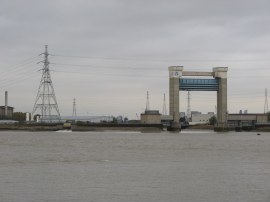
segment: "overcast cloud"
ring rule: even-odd
[[[0,71],[1,75],[0,86],[0,104],[4,105],[4,91],[9,90],[9,105],[15,107],[15,111],[31,112],[33,107],[41,75],[42,64],[36,64],[43,59],[42,55],[34,58],[44,51],[44,44],[49,45],[49,50],[53,82],[61,114],[66,115],[72,115],[72,101],[75,96],[77,103],[77,115],[123,115],[134,118],[145,109],[146,99],[146,91],[150,91],[150,108],[162,110],[164,92],[167,96],[167,108],[168,104],[168,66],[177,65],[183,65],[186,70],[212,71],[212,67],[221,66],[228,66],[228,104],[229,112],[237,112],[241,109],[262,113],[264,109],[264,88],[270,88],[269,82],[270,46],[270,2],[266,0],[250,1],[252,0],[226,1],[204,0],[168,0],[139,0],[135,1],[121,0],[75,0],[50,0],[46,1],[32,0],[0,0]],[[216,100],[216,92],[192,92],[191,109],[206,112],[215,110]],[[187,102],[186,92],[181,92],[181,111],[186,111]]]

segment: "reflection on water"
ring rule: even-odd
[[[0,202],[27,202],[31,201],[38,202],[51,201],[64,202],[107,201],[124,202],[143,201],[158,202],[171,201],[200,202],[225,202],[234,201],[252,202],[257,201],[270,202],[270,133],[263,133],[259,136],[255,133],[215,133],[211,131],[192,131],[184,130],[180,133],[167,133],[101,132],[71,132],[67,131],[55,132],[0,132]]]

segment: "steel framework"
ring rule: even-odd
[[[77,116],[76,111],[76,99],[74,97],[73,102],[73,111],[72,116],[75,117]]]
[[[180,82],[180,90],[183,91],[187,90],[188,91],[217,91],[219,86],[218,80],[216,79],[201,79],[185,78],[181,78],[179,82]]]
[[[268,111],[268,101],[267,96],[268,98],[267,93],[267,87],[265,90],[265,98],[264,109],[264,113],[267,113]]]
[[[50,73],[48,56],[49,56],[48,50],[48,46],[46,44],[45,48],[44,57],[44,61],[41,61],[44,65],[42,69],[42,75],[35,102],[32,113],[32,117],[36,113],[39,108],[40,112],[40,122],[50,122],[48,123],[56,122],[60,122],[61,120],[60,114],[56,98],[55,93],[52,82]]]

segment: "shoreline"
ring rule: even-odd
[[[3,131],[28,131],[32,132],[39,131],[57,131],[64,130],[79,131],[83,132],[92,131],[100,132],[105,131],[129,131],[150,132],[159,132],[163,131],[162,125],[160,124],[153,124],[149,125],[141,124],[96,124],[74,125],[69,126],[71,127],[66,127],[65,128],[63,124],[49,124],[45,125],[39,124],[40,125],[26,124],[1,124],[0,127],[0,132]]]
[[[27,124],[0,124],[0,132],[3,131],[33,131],[31,132],[40,131],[51,131],[68,130],[82,132],[94,131],[98,132],[109,131],[125,131],[146,132],[160,132],[165,131],[161,124],[150,124],[152,125],[144,124],[92,124],[76,125],[72,125],[67,128],[66,126],[65,128],[63,124]],[[210,125],[194,125],[188,127],[184,129],[182,129],[183,131],[188,130],[210,130],[219,132],[232,131],[236,131],[236,128],[225,128],[219,131],[215,130],[214,126]],[[259,127],[261,128],[249,129],[243,129],[236,132],[270,132],[270,127]]]

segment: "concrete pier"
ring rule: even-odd
[[[214,74],[213,73],[214,78],[218,79],[219,83],[219,87],[217,93],[217,127],[221,127],[222,128],[227,127],[227,74],[228,68],[226,67],[216,67],[212,69]]]
[[[169,70],[169,108],[170,114],[173,118],[173,120],[169,129],[169,130],[174,131],[180,131],[181,129],[180,121],[179,106],[179,90],[180,84],[179,80],[182,75],[183,67],[181,66],[172,66],[168,68]]]

